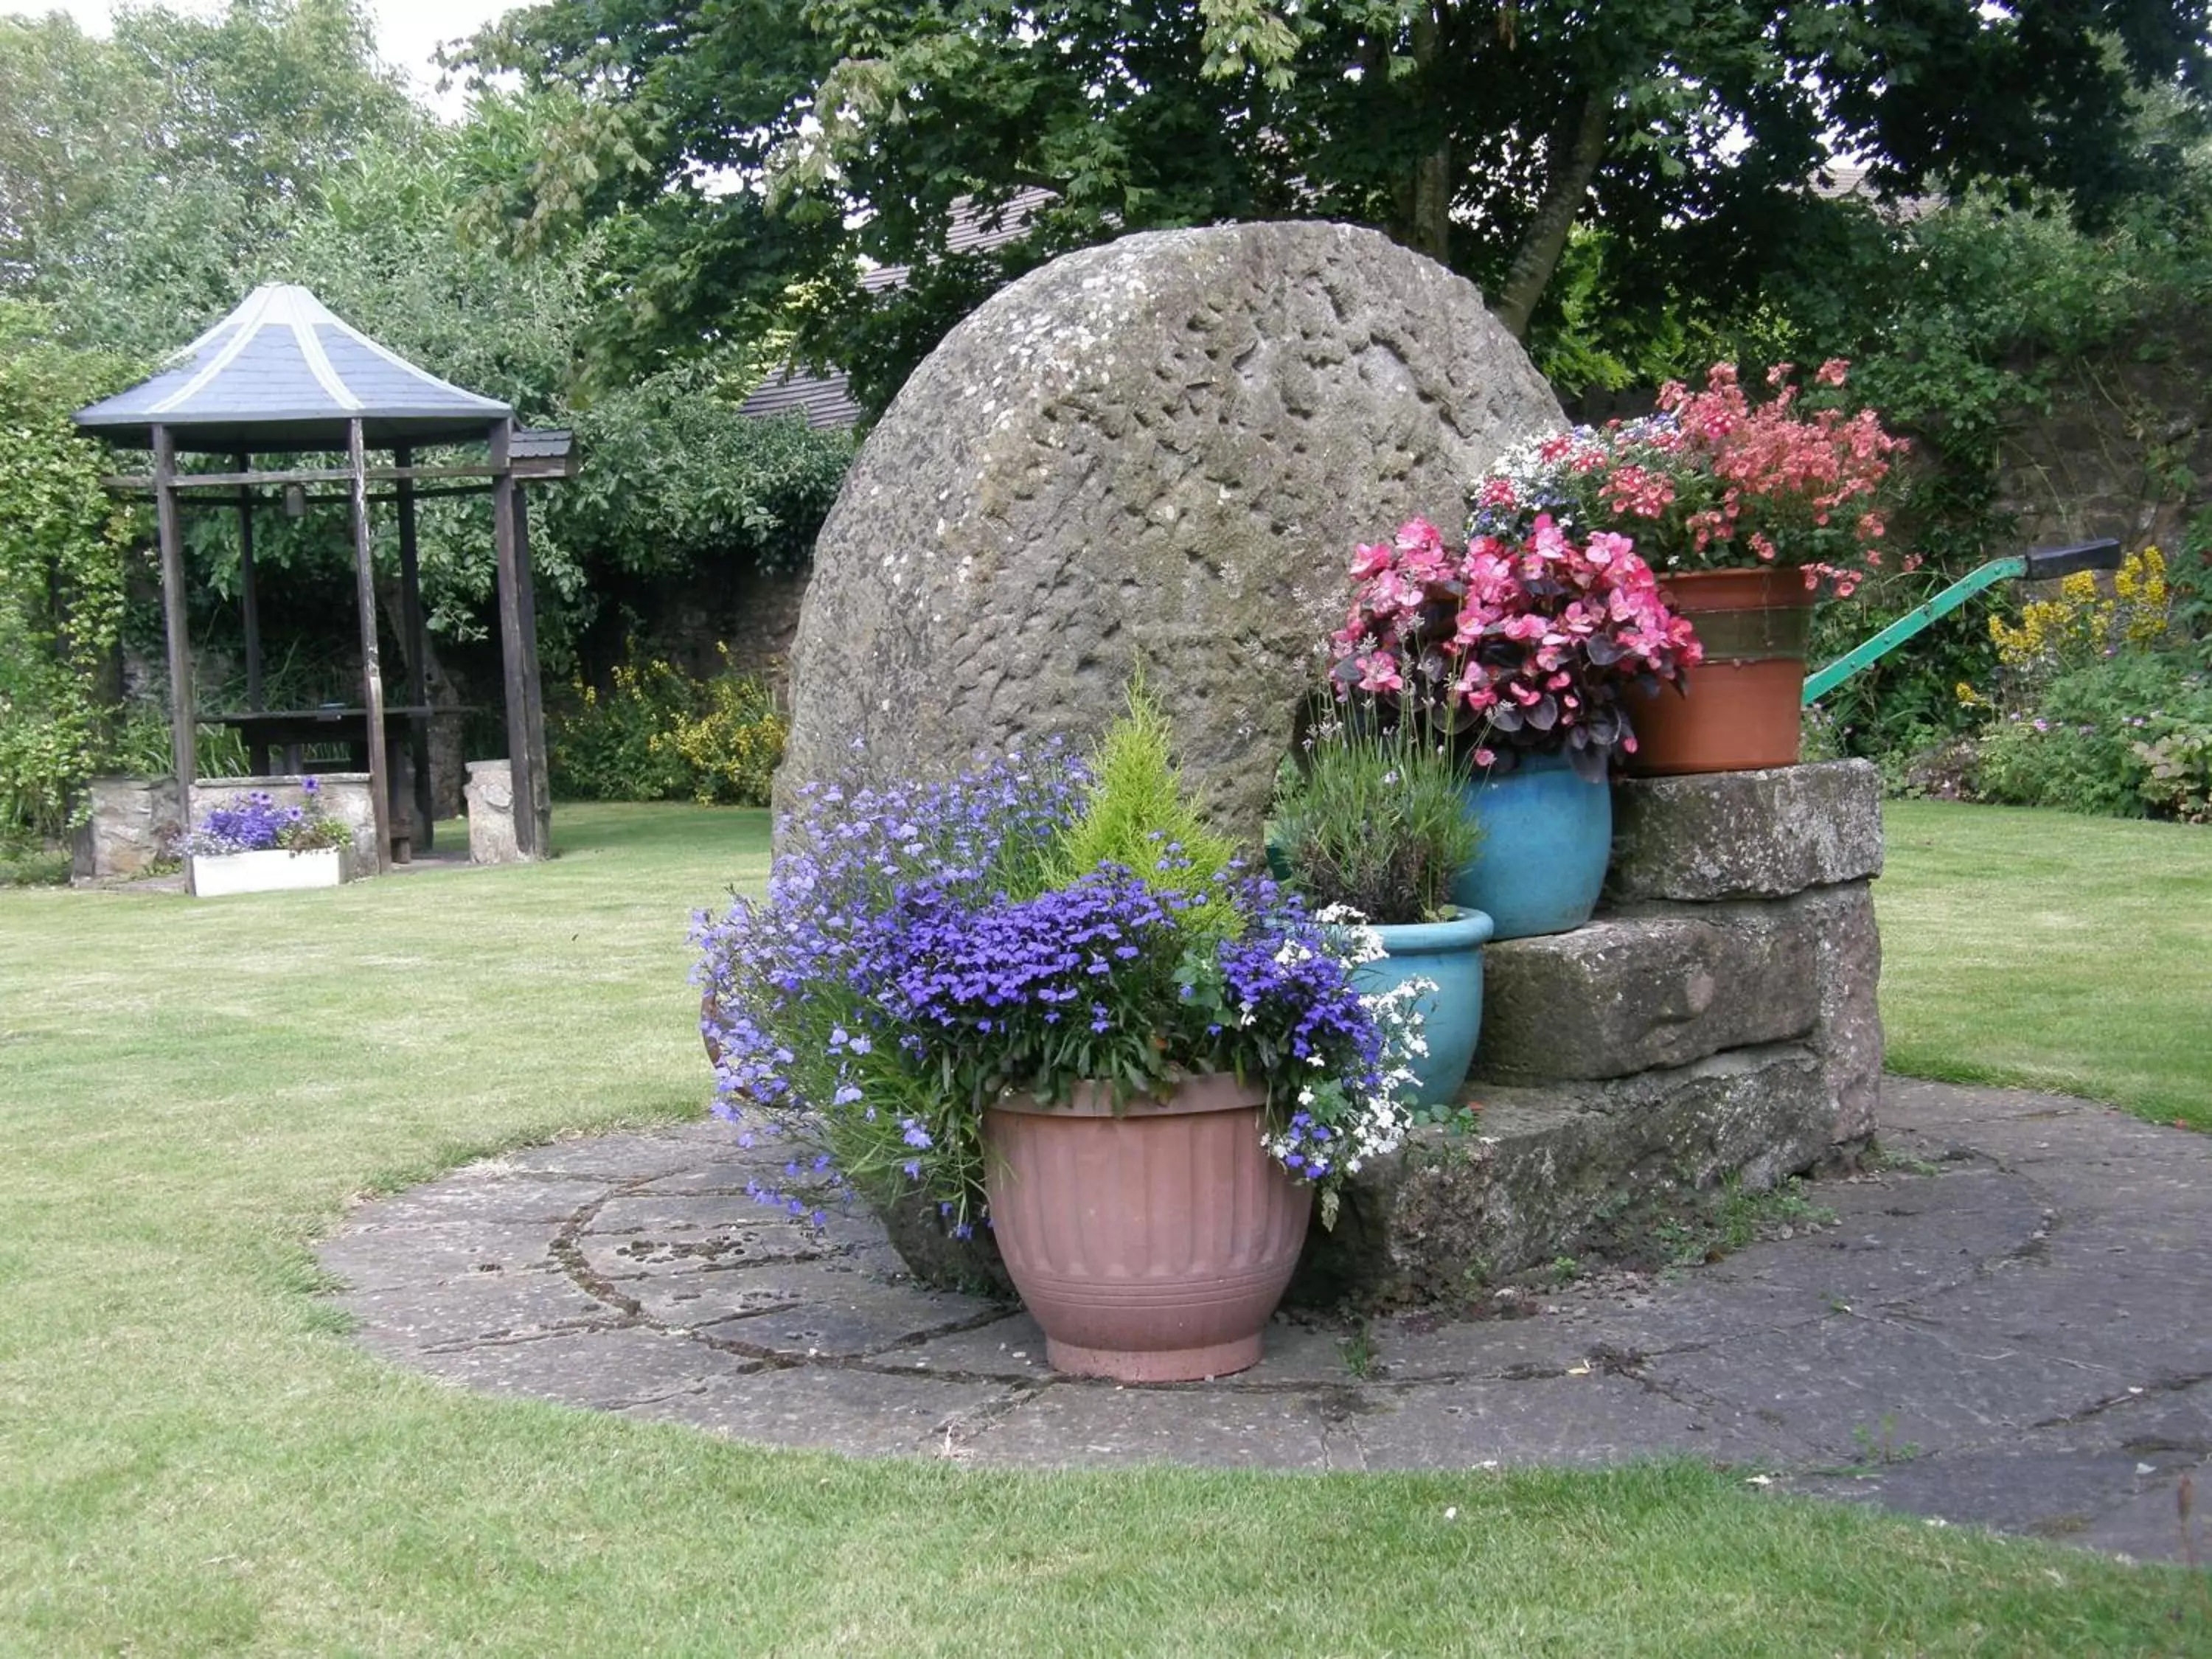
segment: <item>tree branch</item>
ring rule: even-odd
[[[1490,305],[1493,313],[1516,339],[1525,339],[1534,310],[1554,272],[1605,151],[1608,133],[1611,100],[1607,89],[1594,88],[1587,94],[1571,134],[1564,128],[1553,135],[1554,155],[1542,198],[1523,236],[1499,292]]]

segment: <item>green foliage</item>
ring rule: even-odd
[[[549,761],[552,787],[565,799],[648,801],[692,799],[702,804],[767,805],[773,771],[781,760],[786,727],[771,689],[761,678],[729,672],[724,647],[725,672],[706,682],[695,681],[664,659],[641,659],[633,649],[629,660],[615,669],[606,692],[576,680],[570,708],[549,712]]]
[[[678,369],[596,402],[576,416],[576,431],[586,462],[580,476],[549,499],[547,521],[565,543],[631,575],[668,576],[729,565],[783,574],[805,568],[817,532],[833,503],[854,450],[849,432],[813,430],[798,416],[770,421],[740,416],[734,400],[700,372]]]
[[[1273,811],[1271,846],[1290,872],[1291,884],[1320,905],[1346,904],[1373,923],[1393,925],[1441,920],[1449,914],[1449,888],[1456,873],[1473,865],[1482,839],[1481,825],[1466,809],[1462,790],[1464,775],[1449,742],[1434,740],[1413,720],[1382,727],[1369,710],[1355,710],[1323,723],[1282,769]]]
[[[106,460],[101,447],[76,435],[67,414],[113,382],[122,366],[57,346],[49,337],[49,319],[36,307],[0,298],[0,829],[21,825],[46,836],[58,836],[67,823],[76,788],[99,763],[107,700],[104,683],[122,616],[130,519],[100,486]]]
[[[1978,786],[1983,799],[2002,804],[2051,807],[2103,816],[2144,817],[2155,806],[2179,811],[2202,787],[2203,740],[2212,732],[2212,678],[2168,653],[2126,652],[2058,676],[2032,710],[2016,711],[1990,726],[1980,740]],[[2164,743],[2160,757],[2172,771],[2159,776],[2144,749]]]
[[[660,753],[672,750],[690,774],[691,798],[699,805],[766,805],[769,803],[773,775],[781,758],[787,727],[769,682],[757,675],[738,673],[731,667],[727,646],[721,646],[725,670],[700,686],[694,713],[678,712],[671,730],[655,738]]]
[[[1613,3],[1589,8],[1212,0],[1195,8],[946,0],[894,10],[862,0],[789,8],[676,3],[651,8],[556,3],[511,13],[475,43],[476,63],[573,99],[574,113],[491,195],[488,215],[534,246],[619,210],[635,214],[651,254],[635,262],[619,349],[641,364],[802,295],[795,326],[801,354],[849,368],[862,402],[878,410],[946,329],[994,291],[1055,253],[1135,230],[1261,218],[1307,217],[1374,225],[1474,278],[1517,323],[1543,290],[1577,219],[1603,226],[1619,250],[1607,300],[1641,306],[1671,291],[1743,299],[1835,217],[1806,187],[1832,148],[1871,157],[1878,185],[1899,192],[1993,175],[2069,188],[2089,210],[2158,173],[2115,139],[2132,90],[2202,73],[2199,0],[2157,0],[2121,10],[2032,3],[2033,27],[1966,0],[1873,9],[1842,0],[1771,7]],[[1020,198],[1011,241],[980,248],[962,230]],[[702,168],[763,181],[760,191],[702,191]],[[896,288],[867,282],[870,264],[908,271]]]
[[[1139,676],[1128,689],[1125,712],[1102,738],[1091,758],[1091,784],[1084,811],[1053,844],[1045,886],[1064,886],[1109,862],[1141,876],[1157,891],[1204,892],[1237,856],[1235,844],[1207,826],[1184,790],[1174,756],[1170,723]],[[1224,925],[1225,908],[1211,900],[1187,913],[1186,926],[1203,936],[1209,925]]]

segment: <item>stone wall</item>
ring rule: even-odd
[[[1615,837],[1606,897],[1592,923],[1574,932],[1488,946],[1483,1032],[1468,1086],[1480,1125],[1471,1138],[1431,1131],[1352,1184],[1334,1232],[1316,1231],[1300,1283],[1309,1300],[1427,1301],[1589,1248],[1635,1212],[1734,1179],[1753,1189],[1863,1147],[1873,1134],[1881,1082],[1880,947],[1869,885],[1882,867],[1879,775],[1869,762],[1851,761],[1765,771],[1625,781],[1615,785]]]

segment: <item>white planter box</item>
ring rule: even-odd
[[[217,855],[193,855],[187,859],[189,889],[197,896],[208,897],[252,892],[333,887],[352,879],[351,848],[341,847],[295,853],[280,849]]]

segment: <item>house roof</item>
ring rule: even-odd
[[[458,388],[415,366],[335,316],[304,287],[269,283],[255,289],[236,309],[178,352],[161,371],[137,386],[76,412],[78,425],[118,443],[149,448],[154,425],[172,428],[180,448],[212,451],[313,451],[345,448],[351,420],[362,420],[369,447],[482,439],[491,423],[511,416],[510,405]]]
[[[807,375],[787,368],[770,378],[744,401],[738,411],[744,416],[764,418],[796,414],[803,416],[811,428],[849,428],[859,421],[862,410],[849,392],[848,376],[842,371],[822,376]]]
[[[740,406],[740,414],[761,418],[800,413],[812,428],[850,428],[858,422],[863,411],[850,392],[848,375],[842,371],[815,376],[788,367],[764,381]],[[998,208],[983,209],[965,198],[954,204],[946,241],[946,253],[960,255],[1008,245],[1028,234],[1031,215],[1054,198],[1052,191],[1031,186],[1019,191]],[[871,294],[903,286],[911,273],[908,266],[881,266],[861,274],[860,286]]]

